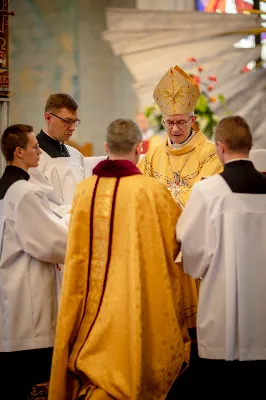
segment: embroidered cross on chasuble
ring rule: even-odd
[[[173,173],[174,179],[175,180],[167,180],[167,186],[172,195],[173,198],[178,198],[180,193],[180,177],[179,173],[175,172]]]
[[[178,202],[178,204],[181,206],[182,210],[184,206],[183,204],[180,200],[179,198],[180,196],[180,186],[188,186],[186,182],[185,181],[180,179],[180,173],[178,172],[173,172],[173,180],[167,180],[167,186],[174,200]]]
[[[169,168],[171,173],[172,179],[167,179],[167,186],[173,198],[179,205],[183,210],[185,203],[183,202],[182,204],[182,199],[180,198],[181,186],[186,187],[188,187],[188,183],[183,179],[181,179],[181,174],[186,165],[189,158],[189,154],[187,157],[183,165],[179,171],[175,172],[173,171],[169,155],[167,152],[168,164],[169,162]]]

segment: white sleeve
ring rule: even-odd
[[[85,159],[83,155],[81,155],[82,159],[81,157],[81,162],[83,170],[84,180],[86,178],[85,167]]]
[[[62,217],[62,222],[65,223],[68,228],[69,228],[71,219],[71,214],[70,212],[66,214]]]
[[[192,189],[190,197],[187,204],[178,221],[176,229],[176,239],[181,242],[181,247],[184,272],[193,277],[194,278],[201,278],[209,266],[213,255],[216,241],[216,237],[213,223],[210,217],[208,205],[198,185],[200,184],[195,184]]]
[[[35,185],[41,189],[46,195],[50,203],[54,204],[56,208],[56,206],[61,206],[63,203],[62,199],[57,195],[53,185],[51,183],[46,177],[40,168],[41,167],[36,167],[38,168],[30,168],[29,171],[30,176],[30,180],[29,182]]]
[[[60,218],[62,218],[69,213],[72,207],[71,205],[57,205],[49,201],[49,205],[51,209],[54,213],[54,214]]]
[[[34,258],[41,261],[53,263],[63,264],[65,258],[68,230],[67,224],[55,215],[50,208],[47,198],[41,190],[31,190],[25,195],[17,206],[15,220],[15,229],[24,251]]]

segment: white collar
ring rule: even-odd
[[[60,145],[64,144],[64,142],[62,142],[56,139],[51,136],[43,129],[41,130],[48,136],[54,140],[60,143]]]
[[[188,138],[184,142],[179,144],[177,143],[172,143],[169,137],[168,138],[168,146],[173,149],[180,149],[184,147],[191,139],[195,134],[195,133],[193,130],[192,132]]]
[[[238,158],[230,160],[225,163],[226,164],[233,162],[242,160],[252,162],[249,158]]]

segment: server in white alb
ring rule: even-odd
[[[254,396],[255,391],[264,390],[266,366],[266,321],[265,316],[266,290],[265,286],[266,278],[266,176],[257,171],[249,158],[249,152],[252,146],[252,137],[249,126],[243,118],[236,116],[230,116],[220,121],[215,132],[216,151],[224,166],[224,173],[207,178],[194,185],[190,198],[177,226],[177,238],[181,241],[184,267],[185,272],[195,278],[201,278],[197,323],[198,345],[200,360],[198,375],[199,379],[199,386],[204,387],[204,394],[213,395],[213,388],[228,392],[232,387],[251,392]]]
[[[57,217],[51,209],[46,195],[40,188],[29,181],[28,168],[37,166],[41,152],[32,127],[28,125],[14,125],[7,128],[1,137],[1,150],[7,162],[7,166],[0,180],[0,358],[1,398],[27,400],[32,385],[41,384],[49,380],[58,308],[58,275],[57,264],[64,262],[68,230],[64,218]]]
[[[31,181],[41,187],[47,194],[50,204],[54,211],[63,216],[70,209],[77,184],[85,178],[84,158],[80,152],[74,148],[65,144],[70,139],[80,122],[77,115],[78,109],[78,105],[74,98],[67,94],[62,93],[58,93],[49,96],[45,106],[45,123],[44,127],[37,136],[37,140],[42,151],[38,168],[30,169]]]

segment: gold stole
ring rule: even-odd
[[[200,283],[200,279],[194,279],[188,275],[184,273],[183,269],[182,262],[177,262],[177,266],[179,270],[181,283],[182,287],[184,303],[184,317],[186,322],[187,328],[196,328],[197,311],[198,303],[198,298]]]
[[[82,398],[83,400],[92,399],[101,399],[106,400],[111,398],[106,392],[98,388],[86,379],[88,378],[78,369],[78,359],[80,354],[93,327],[99,313],[105,290],[109,267],[112,243],[112,236],[114,212],[116,196],[119,180],[115,178],[107,180],[98,178],[94,190],[92,201],[91,209],[90,230],[91,234],[90,241],[90,250],[88,268],[88,280],[89,284],[81,324],[79,328],[77,339],[69,360],[69,371],[78,378],[73,381],[72,391],[76,394],[71,398],[76,399]],[[99,232],[98,236],[94,235],[93,232]]]

